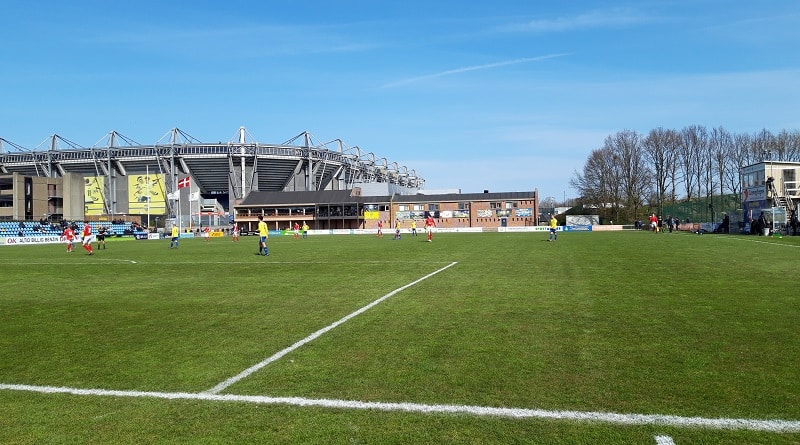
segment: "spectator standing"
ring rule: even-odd
[[[765,213],[762,211],[758,219],[758,225],[759,235],[768,236],[769,234],[769,229],[768,224]]]

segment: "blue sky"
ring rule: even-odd
[[[733,132],[800,130],[800,3],[792,0],[735,1],[512,1],[474,2],[452,1],[204,1],[66,2],[5,0],[0,5],[4,19],[0,29],[0,98],[0,137],[33,149],[54,133],[83,146],[94,146],[112,129],[140,143],[154,143],[176,126],[201,141],[229,141],[243,125],[258,143],[282,143],[307,130],[321,143],[336,139],[415,170],[431,189],[458,188],[465,192],[539,190],[541,197],[575,197],[568,182],[594,149],[601,147],[606,136],[626,129],[645,133],[656,127],[679,129],[688,125],[721,126]]]

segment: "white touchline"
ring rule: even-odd
[[[675,445],[675,443],[671,437],[669,436],[655,436],[656,444],[659,445]]]
[[[329,399],[312,399],[297,397],[271,397],[267,396],[199,393],[182,393],[89,389],[11,384],[0,384],[0,390],[24,391],[51,394],[64,394],[88,396],[147,398],[175,400],[195,400],[260,404],[349,409],[409,412],[427,414],[463,414],[484,417],[502,417],[520,419],[530,418],[590,422],[599,422],[623,425],[652,425],[689,428],[705,428],[727,430],[747,430],[780,433],[800,433],[800,421],[688,417],[652,414],[624,414],[609,412],[555,411],[537,409],[488,407],[465,405],[433,405],[414,403],[392,402],[371,402]]]
[[[412,282],[394,290],[352,313],[329,325],[313,333],[307,337],[280,351],[236,375],[220,383],[206,392],[212,394],[216,394],[224,390],[235,383],[245,378],[269,364],[273,362],[333,329],[398,293],[457,264],[457,262],[453,262],[446,266],[439,269]]]

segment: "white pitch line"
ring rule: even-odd
[[[137,262],[133,260],[122,259],[118,259],[110,258],[111,259],[103,258],[98,258],[96,259],[100,261],[119,262],[126,263],[137,264]]]
[[[22,391],[49,394],[65,394],[85,396],[148,398],[172,400],[194,400],[247,403],[270,405],[288,405],[302,407],[388,411],[428,414],[462,414],[483,417],[501,417],[519,419],[538,419],[561,420],[584,422],[598,422],[622,425],[645,425],[690,428],[704,428],[724,430],[745,430],[780,433],[800,433],[800,421],[784,420],[766,420],[723,418],[686,417],[670,415],[646,414],[624,414],[609,412],[560,411],[519,408],[504,408],[462,405],[434,405],[414,403],[380,402],[373,402],[327,399],[313,399],[298,397],[271,397],[267,396],[199,393],[182,393],[89,389],[11,384],[0,384],[0,390]]]
[[[314,260],[308,261],[303,260],[297,261],[260,260],[256,259],[252,261],[139,261],[138,264],[149,265],[185,265],[189,264],[193,265],[214,264],[232,264],[255,265],[263,264],[274,265],[296,265],[300,264],[304,265],[313,264],[351,264],[361,266],[365,264],[407,264],[407,261],[389,260],[381,260],[356,262],[352,261],[318,261]],[[29,263],[32,264],[49,264],[51,263]],[[62,262],[51,264],[64,264]],[[15,262],[8,263],[19,264]]]
[[[452,263],[390,292],[365,306],[329,325],[313,333],[307,337],[276,353],[264,360],[248,368],[237,375],[226,380],[206,391],[207,393],[216,394],[224,390],[228,387],[275,361],[333,329],[377,305],[396,294],[457,264],[457,261]]]
[[[656,444],[659,445],[675,445],[675,443],[671,437],[669,436],[655,436],[654,439],[656,440]]]
[[[800,248],[800,245],[790,244],[781,243],[772,241],[765,241],[758,239],[751,239],[744,237],[733,237],[721,236],[716,239],[721,239],[725,240],[736,241],[748,242],[775,246],[782,247],[796,248]]]
[[[137,261],[124,259],[95,258],[89,262],[76,262],[67,264],[70,267],[88,265],[97,265],[96,261],[104,261],[127,264],[138,264]],[[17,265],[66,265],[65,261],[14,261],[10,260],[8,261],[0,261],[0,264]],[[201,263],[193,263],[196,264],[203,264]],[[89,256],[84,254],[83,256]]]

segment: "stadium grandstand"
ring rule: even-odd
[[[37,221],[44,213],[48,220],[75,219],[99,215],[147,215],[149,224],[151,213],[172,217],[192,214],[192,202],[200,201],[204,209],[216,206],[222,211],[230,211],[252,191],[272,192],[297,191],[351,190],[358,186],[365,190],[377,187],[380,193],[412,194],[424,187],[424,180],[413,170],[355,146],[350,147],[339,138],[323,143],[306,131],[280,144],[258,143],[243,126],[226,142],[201,142],[178,128],[172,129],[154,144],[141,144],[115,131],[110,132],[91,147],[85,147],[54,134],[35,148],[26,148],[0,137],[0,219]]]

